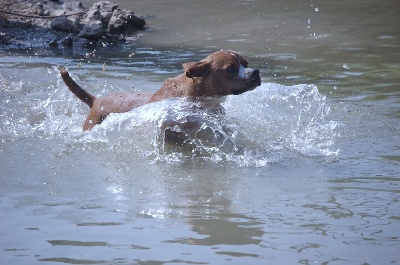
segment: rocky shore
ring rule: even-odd
[[[92,7],[85,9],[80,1],[62,0],[0,0],[0,46],[4,46],[16,48],[38,48],[42,47],[70,49],[77,50],[97,48],[103,48],[115,45],[125,41],[125,37],[127,33],[133,30],[142,30],[145,26],[145,20],[135,15],[133,11],[125,9],[119,9],[117,4],[107,1],[102,1],[94,3]]]

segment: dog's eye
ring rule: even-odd
[[[227,68],[226,69],[225,71],[231,74],[236,73],[236,69],[235,66],[231,66]]]

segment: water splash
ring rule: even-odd
[[[284,86],[276,84],[265,84],[261,88],[251,92],[241,99],[233,97],[228,98],[226,109],[229,114],[237,120],[241,127],[241,131],[251,143],[258,145],[258,151],[273,150],[292,150],[306,156],[334,156],[338,154],[338,150],[332,150],[335,141],[337,137],[337,131],[338,123],[328,119],[330,109],[327,105],[325,96],[320,94],[316,86],[311,85]]]
[[[338,134],[338,123],[329,119],[330,110],[325,98],[314,85],[284,86],[272,83],[263,85],[253,91],[237,96],[226,97],[222,103],[220,99],[197,101],[175,98],[146,105],[123,114],[112,114],[101,124],[88,133],[81,130],[81,125],[88,111],[64,86],[60,81],[51,90],[44,100],[37,100],[41,95],[33,93],[27,97],[32,99],[21,109],[15,92],[6,91],[10,84],[5,84],[2,77],[1,92],[8,103],[2,105],[2,114],[0,126],[0,134],[3,140],[14,140],[24,137],[39,137],[51,139],[60,139],[69,144],[76,144],[101,153],[107,152],[118,159],[129,161],[133,154],[155,162],[178,163],[196,160],[207,160],[217,163],[226,161],[245,166],[262,166],[283,161],[287,158],[296,155],[311,157],[336,157],[339,152],[334,147]],[[23,90],[23,84],[13,84]]]
[[[211,100],[201,102],[175,98],[147,105],[127,113],[111,115],[104,122],[84,137],[85,141],[103,141],[108,143],[114,153],[128,153],[134,150],[154,161],[162,161],[170,163],[201,159],[216,162],[229,161],[245,166],[261,166],[282,161],[287,157],[294,154],[310,157],[337,157],[338,151],[333,148],[338,135],[338,123],[328,119],[330,110],[326,102],[326,97],[320,94],[316,86],[312,85],[283,86],[276,84],[264,84],[260,88],[239,96],[228,96],[218,109],[219,103]]]

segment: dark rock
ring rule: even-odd
[[[94,22],[93,24],[89,25],[84,25],[83,29],[81,31],[76,37],[89,39],[95,40],[100,39],[105,32],[105,31],[101,22],[97,21],[99,22]]]
[[[58,47],[58,43],[56,39],[54,39],[50,41],[49,44],[50,47]]]
[[[106,38],[108,42],[113,43],[117,43],[119,40],[118,36],[114,34],[112,34],[108,32],[108,33],[105,34],[105,38]]]
[[[74,50],[79,50],[91,48],[94,46],[93,42],[85,38],[81,38],[77,37],[78,38],[74,38],[72,47],[73,47]]]
[[[50,25],[52,30],[67,32],[78,33],[79,31],[77,24],[70,20],[66,17],[60,17],[53,19]]]
[[[145,20],[136,16],[132,14],[128,14],[126,18],[127,24],[128,25],[136,29],[143,29],[146,24]]]
[[[73,46],[74,34],[71,33],[67,35],[62,38],[59,43],[63,46],[66,47],[71,47]]]
[[[113,35],[113,38],[110,38],[109,34],[106,33],[103,37],[96,42],[96,48],[100,49],[110,47],[119,43],[119,41],[117,37]]]

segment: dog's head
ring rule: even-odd
[[[183,65],[186,77],[193,79],[194,82],[198,82],[199,96],[216,96],[237,95],[252,90],[261,85],[261,80],[259,74],[259,70],[248,68],[248,61],[237,52],[228,50],[221,50],[210,55],[205,59],[198,62],[185,63]]]

